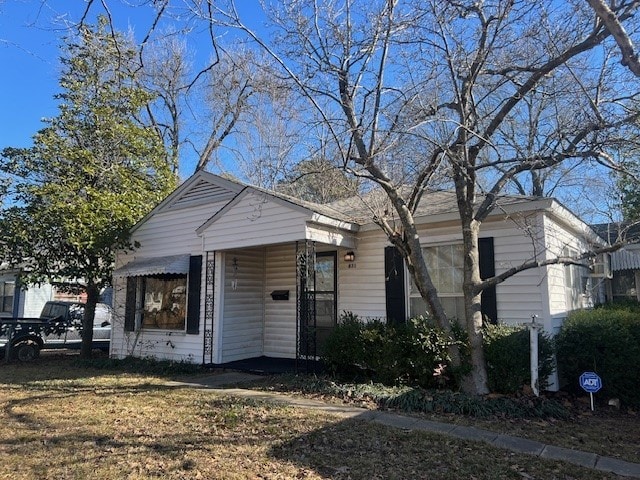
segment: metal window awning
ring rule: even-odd
[[[150,258],[141,258],[135,259],[114,271],[113,274],[114,277],[125,277],[144,276],[168,274],[188,274],[189,270],[189,265],[190,255],[186,254],[180,255]]]
[[[640,252],[636,250],[637,251],[630,251],[623,248],[623,249],[613,252],[611,256],[611,265],[613,271],[632,270],[640,269]]]

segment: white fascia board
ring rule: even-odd
[[[334,229],[327,229],[323,226],[316,224],[307,224],[305,231],[305,240],[309,240],[326,245],[331,245],[351,249],[356,249],[357,241],[355,234],[344,230]]]
[[[358,232],[361,227],[356,223],[339,220],[332,218],[322,214],[317,213],[313,213],[313,214],[309,222],[323,226],[327,226],[338,229],[353,232]]]
[[[586,241],[592,244],[603,246],[607,245],[606,241],[594,232],[590,226],[558,201],[553,200],[551,205],[546,210],[553,218],[555,220],[571,230],[575,234],[582,235]]]

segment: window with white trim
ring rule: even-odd
[[[12,314],[13,310],[15,291],[15,282],[0,282],[0,313],[7,313]]]
[[[451,319],[464,320],[464,312],[463,283],[464,278],[463,265],[463,244],[449,244],[426,247],[422,249],[428,269],[446,314]],[[410,316],[425,315],[428,310],[426,304],[422,298],[412,278],[410,282],[409,304],[410,304]]]
[[[566,307],[568,311],[584,308],[590,306],[591,300],[590,292],[591,288],[591,280],[589,276],[589,270],[587,265],[569,264],[564,267]],[[563,248],[563,256],[574,257],[578,255],[578,251],[569,247]]]

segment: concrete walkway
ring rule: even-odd
[[[426,420],[384,411],[374,410],[344,405],[329,404],[321,401],[290,396],[283,393],[258,391],[244,388],[230,387],[250,383],[262,377],[242,372],[226,372],[189,378],[188,381],[177,381],[167,382],[167,386],[202,388],[213,390],[219,393],[331,413],[344,418],[357,418],[358,420],[369,421],[400,429],[430,432],[448,435],[466,440],[485,442],[495,447],[554,460],[558,460],[605,472],[610,472],[625,477],[640,478],[640,464],[625,461],[592,453],[555,446],[519,437],[496,433],[488,430]]]

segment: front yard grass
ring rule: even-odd
[[[432,403],[440,403],[440,408],[436,405],[432,413],[417,412],[417,405],[408,405],[409,408],[402,408],[402,394],[415,393],[409,388],[386,387],[378,384],[357,384],[341,383],[327,377],[283,375],[265,378],[251,387],[258,389],[277,391],[319,399],[334,403],[348,403],[371,409],[386,408],[385,404],[394,403],[390,409],[402,414],[420,417],[435,421],[482,428],[500,433],[518,436],[562,447],[590,452],[640,464],[640,415],[633,409],[620,410],[601,404],[592,412],[590,408],[589,398],[586,394],[578,399],[567,396],[552,396],[547,399],[542,399],[539,405],[545,405],[544,410],[556,416],[525,417],[516,415],[524,403],[535,404],[531,398],[523,397],[513,399],[513,406],[506,406],[502,412],[481,416],[447,413],[442,410],[446,401],[456,396],[449,393],[424,392],[432,397]],[[461,408],[482,412],[482,404],[469,406],[469,399],[462,398],[462,407],[447,405],[450,410]],[[508,402],[512,400],[505,396],[494,400]]]
[[[203,390],[166,386],[167,377],[80,366],[70,356],[44,356],[31,364],[0,364],[0,479],[143,479],[152,478],[185,479],[289,479],[293,478],[372,479],[523,479],[608,479],[616,476],[558,462],[553,462],[493,448],[481,443],[463,441],[439,435],[399,430],[356,420],[344,420],[327,414],[240,399]]]

